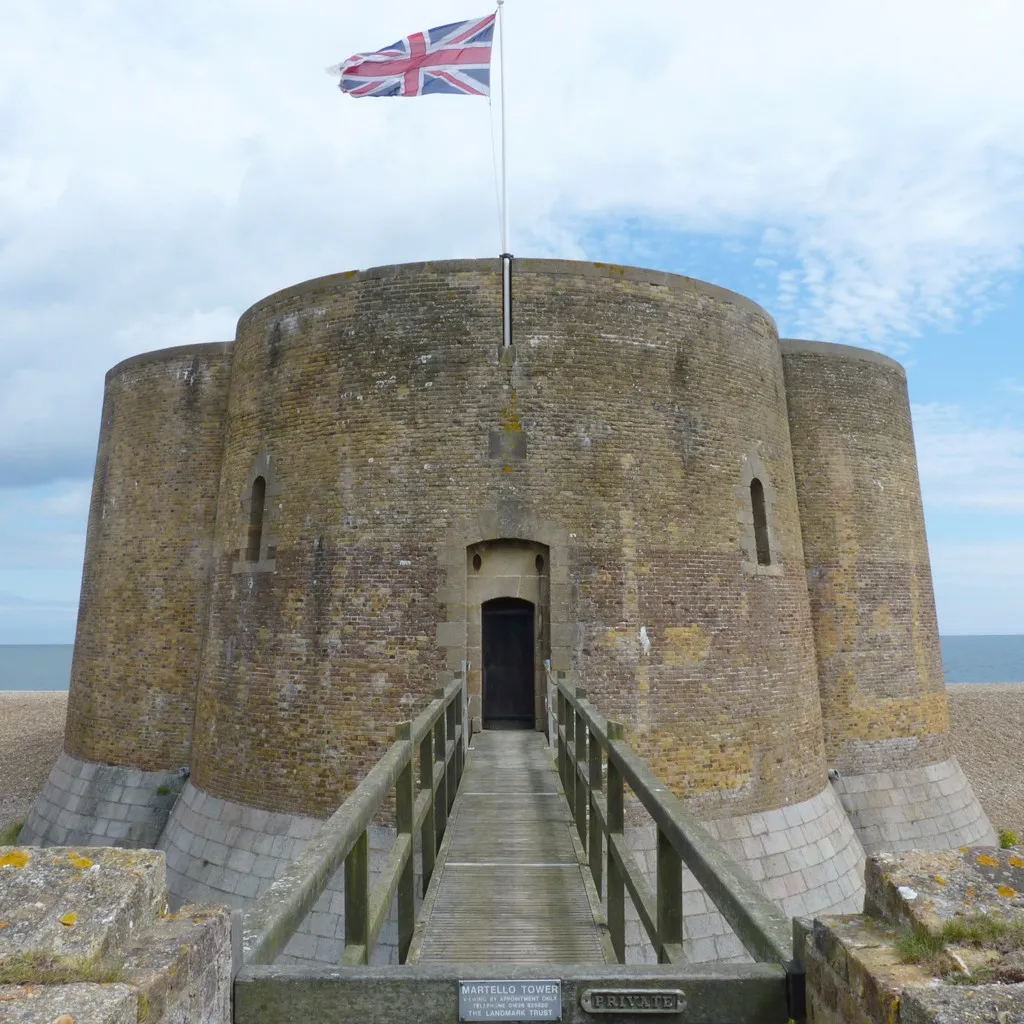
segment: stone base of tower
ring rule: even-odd
[[[249,906],[298,858],[323,822],[313,817],[264,811],[210,795],[188,782],[174,809],[159,846],[166,853],[168,886],[173,908],[186,903],[225,903],[242,910]],[[276,962],[280,964],[340,964],[344,942],[344,871],[340,868]],[[395,902],[373,950],[372,965],[398,964],[397,906]],[[394,828],[370,826],[369,833],[371,886],[375,881],[396,837]],[[420,894],[421,865],[417,848],[416,865],[416,893]]]
[[[955,756],[920,768],[842,776],[833,785],[867,853],[903,851],[913,849],[937,850],[975,845],[995,845],[998,839]]]
[[[63,752],[53,767],[20,835],[19,843],[38,846],[110,846],[140,848],[155,848],[182,787],[183,779],[178,771],[150,771],[86,762]]]
[[[782,808],[703,822],[707,828],[760,885],[764,892],[791,916],[813,916],[825,913],[856,913],[862,910],[864,853],[849,820],[831,786],[811,799]],[[739,962],[751,959],[735,934],[691,873],[683,868],[684,951],[688,962]],[[628,829],[627,840],[653,887],[656,874],[656,829],[653,824]],[[634,912],[627,919],[627,963],[657,962],[654,953]],[[627,899],[627,914],[633,909]]]

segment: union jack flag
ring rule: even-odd
[[[493,13],[486,17],[449,24],[414,34],[376,52],[356,54],[328,71],[341,75],[339,86],[342,91],[356,97],[415,96],[437,93],[489,96],[490,63],[495,17]]]

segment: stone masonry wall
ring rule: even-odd
[[[826,785],[817,684],[777,333],[770,317],[744,298],[690,279],[618,267],[528,260],[515,262],[515,350],[501,349],[500,263],[493,260],[388,267],[311,281],[268,297],[242,315],[236,341],[217,516],[210,626],[202,662],[192,781],[207,794],[269,811],[323,817],[334,809],[390,742],[393,726],[425,705],[442,670],[463,658],[469,618],[464,589],[450,586],[449,566],[466,564],[466,554],[448,548],[452,528],[473,519],[500,524],[498,537],[463,531],[475,543],[506,538],[547,545],[550,551],[551,655],[554,666],[576,669],[603,708],[626,721],[633,742],[674,789],[708,812],[740,814],[812,798]],[[755,476],[764,485],[772,563],[756,562],[750,491]],[[268,483],[259,560],[245,559],[253,481],[262,474]],[[550,525],[544,536],[530,535],[539,519]]]
[[[108,372],[93,487],[68,707],[65,751],[78,759],[153,771],[170,770],[189,765],[199,659],[205,628],[212,539],[231,358],[231,345],[217,344],[171,349],[126,360]]]

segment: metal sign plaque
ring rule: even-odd
[[[472,980],[459,982],[459,1020],[465,1022],[506,1021],[514,1022],[561,1021],[561,980],[507,980]]]
[[[621,989],[587,989],[581,995],[581,1005],[584,1011],[593,1014],[667,1015],[682,1013],[685,1009],[685,997],[683,991],[676,989]]]

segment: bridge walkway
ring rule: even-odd
[[[475,736],[435,870],[418,919],[408,959],[409,963],[601,964],[615,961],[605,929],[598,921],[600,907],[548,747],[542,733],[523,731],[485,731]]]

